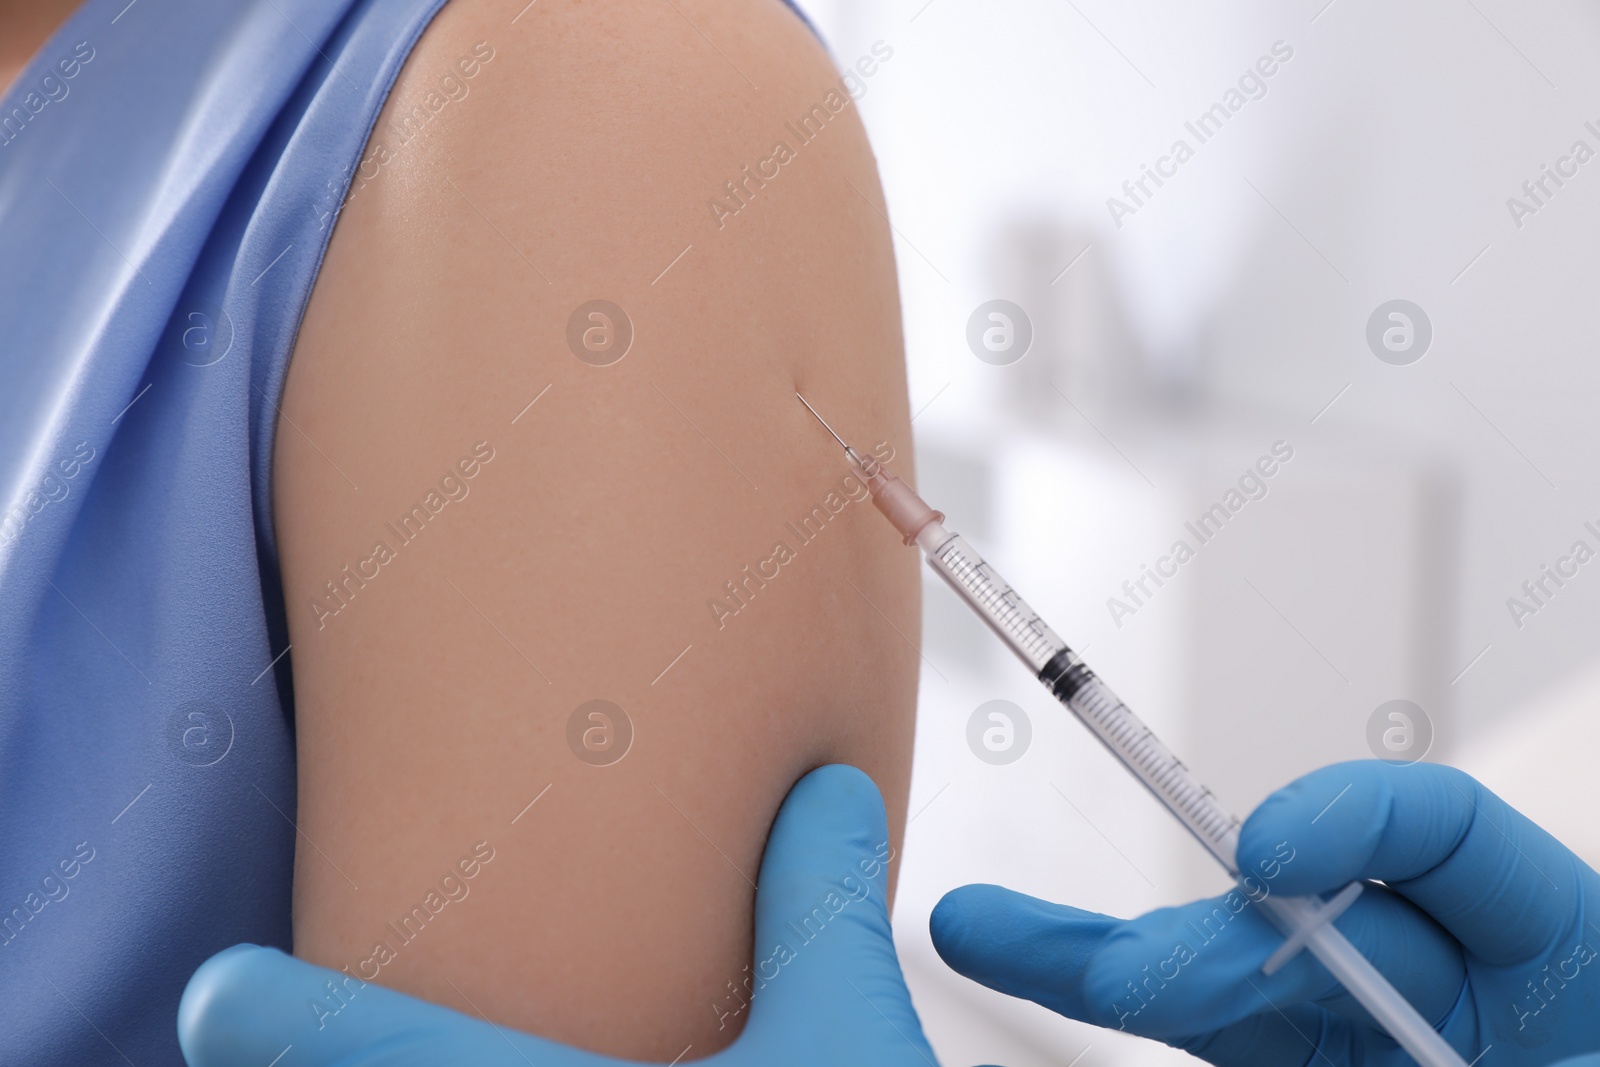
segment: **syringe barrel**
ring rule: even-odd
[[[1240,823],[1156,736],[1070,649],[1066,649],[1040,673],[1040,681],[1059,698],[1201,843],[1234,878],[1239,875],[1236,858]]]
[[[975,610],[1024,663],[1193,834],[1231,874],[1237,874],[1235,857],[1239,823],[1160,741],[1157,737],[1083,662],[994,569],[964,539],[932,521],[921,528],[916,537],[930,567]]]
[[[925,523],[916,534],[915,541],[922,549],[928,564],[990,627],[1036,676],[1059,653],[1067,649],[1067,645],[1014,590],[965,540],[936,522]]]

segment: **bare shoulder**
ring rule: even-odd
[[[735,989],[750,958],[752,884],[772,817],[792,782],[818,763],[848,761],[872,773],[886,795],[895,847],[903,823],[916,684],[919,604],[915,557],[863,500],[834,446],[793,396],[798,387],[841,429],[909,474],[910,440],[893,253],[872,155],[844,83],[804,24],[777,0],[455,1],[439,14],[397,80],[340,216],[292,360],[275,450],[275,508],[291,625],[305,842],[296,866],[296,950],[312,960],[467,1010],[456,987],[493,1019],[616,1054],[670,1059],[693,1042],[698,1057],[726,1043],[742,1021]]]

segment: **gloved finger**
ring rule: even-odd
[[[1038,1003],[1063,1016],[1101,1024],[1104,1013],[1093,1011],[1083,997],[1083,973],[1098,947],[1123,920],[1073,907],[1051,903],[995,885],[973,884],[950,891],[936,904],[929,921],[934,948],[954,971],[999,992]]]
[[[1581,893],[1600,889],[1600,877],[1559,842],[1464,772],[1432,763],[1398,767],[1378,761],[1358,761],[1321,768],[1273,794],[1244,823],[1237,853],[1243,871],[1271,862],[1275,848],[1285,840],[1294,849],[1296,860],[1283,866],[1278,891],[1296,894],[1333,891],[1354,879],[1379,879],[1419,905],[1473,953],[1491,964],[1504,965],[1533,958],[1553,943],[1571,940],[1582,923]],[[1504,922],[1506,915],[1518,915],[1518,922]]]
[[[774,823],[761,866],[756,902],[754,963],[739,982],[738,996],[753,994],[747,1031],[724,1056],[747,1057],[739,1062],[871,1063],[913,1063],[925,1067],[935,1061],[907,991],[894,947],[887,910],[888,870],[893,856],[881,797],[870,777],[853,767],[831,764],[811,772],[792,788]]]
[[[1381,1063],[1356,1036],[1356,1025],[1324,1010],[1307,1005],[1276,1007],[1263,998],[1261,1011],[1238,1022],[1211,1033],[1184,1038],[1169,1038],[1164,1041],[1218,1067],[1258,1067],[1262,1064],[1292,1063],[1318,1067],[1353,1067]]]
[[[1220,897],[1156,911],[1119,925],[1097,948],[1083,978],[1085,994],[1103,1017],[1114,1017],[1113,1024],[1143,1035],[1166,1039],[1231,1025],[1258,1013],[1304,1004],[1331,1011],[1362,1029],[1377,1029],[1369,1014],[1310,953],[1303,951],[1270,976],[1261,972],[1264,964],[1285,938],[1243,891],[1235,890]],[[1451,1015],[1466,980],[1466,966],[1459,944],[1411,902],[1373,885],[1337,920],[1337,927],[1429,1022],[1437,1024]],[[1257,888],[1270,894],[1270,884]]]
[[[617,1067],[617,1061],[561,1047],[530,1036],[502,1030],[450,1010],[293,958],[275,949],[238,944],[210,958],[190,977],[178,1013],[178,1042],[189,1067],[237,1067],[272,1063],[279,1067],[394,1067],[465,1062],[491,1067],[524,1067],[528,1059],[552,1067]]]
[[[934,909],[929,926],[936,950],[953,970],[998,991],[1035,1002],[1069,1018],[1164,1041],[1216,1064],[1300,1063],[1310,1055],[1315,1041],[1340,1029],[1320,1009],[1307,1005],[1276,1005],[1241,983],[1243,995],[1223,1013],[1207,1002],[1214,977],[1188,973],[1180,983],[1149,971],[1171,955],[1178,936],[1198,937],[1186,928],[1190,918],[1203,924],[1212,916],[1197,903],[1186,909],[1167,909],[1131,922],[1043,900],[992,885],[968,885],[947,893]],[[1231,914],[1227,929],[1236,944],[1209,954],[1214,961],[1227,952],[1249,952],[1257,968],[1276,943],[1268,930],[1233,925]],[[1350,1061],[1336,1057],[1331,1061],[1339,1067]],[[1184,934],[1172,933],[1174,922]]]

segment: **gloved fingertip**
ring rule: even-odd
[[[215,1029],[206,1024],[213,1013],[230,1014],[244,998],[250,997],[252,984],[262,973],[288,957],[277,949],[245,943],[241,943],[222,950],[205,961],[190,978],[181,997],[177,1018],[177,1031],[181,1051],[190,1067],[204,1067],[225,1062],[220,1050],[212,1047]]]
[[[1382,773],[1387,768],[1380,761],[1366,760],[1335,764],[1317,769],[1270,794],[1242,824],[1236,853],[1241,875],[1272,883],[1271,889],[1296,895],[1325,892],[1345,885],[1368,862],[1381,837],[1390,800],[1389,786]]]
[[[761,864],[756,900],[757,969],[797,937],[809,943],[810,933],[824,926],[843,925],[853,933],[833,936],[839,951],[890,940],[887,907],[889,870],[898,853],[890,840],[882,797],[871,778],[854,767],[828,764],[809,773],[792,788],[776,817]],[[834,925],[832,917],[848,913],[847,921]]]
[[[844,836],[863,831],[887,837],[886,815],[881,793],[872,778],[858,768],[844,764],[830,764],[818,768],[805,775],[791,790],[780,809],[776,825],[798,823],[814,829],[816,835],[822,838]]]
[[[995,885],[973,884],[950,891],[939,901],[930,917],[930,932],[937,954],[957,973],[999,992],[1031,1000],[1070,1017],[1092,1022],[1080,993],[1080,975],[1104,937],[1121,923],[1116,918],[1042,900]]]
[[[812,794],[830,794],[860,798],[864,794],[880,799],[875,782],[865,772],[849,764],[828,764],[816,768],[802,777],[791,792],[791,798],[805,799]]]
[[[993,926],[1014,893],[999,886],[990,884],[970,884],[948,891],[936,904],[929,918],[929,930],[935,949],[946,964],[959,973],[968,974],[996,945]]]

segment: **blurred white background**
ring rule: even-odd
[[[921,488],[1232,808],[1243,816],[1273,788],[1327,761],[1373,756],[1368,720],[1386,700],[1413,700],[1432,723],[1431,758],[1468,768],[1595,862],[1600,838],[1585,796],[1600,707],[1600,561],[1583,567],[1519,625],[1506,603],[1581,539],[1600,550],[1600,437],[1594,296],[1600,289],[1600,157],[1530,200],[1522,188],[1583,142],[1600,153],[1600,12],[1569,0],[1529,8],[1506,0],[1314,0],[1277,4],[1067,0],[802,0],[842,65],[890,47],[858,102],[878,156],[897,242]],[[894,923],[924,1023],[944,1064],[1107,1066],[1180,1062],[1185,1054],[1063,1020],[954,976],[931,950],[926,918],[946,889],[981,880],[1124,916],[1222,888],[1200,850],[944,591],[930,583],[913,811]],[[1107,602],[1157,558],[1278,441],[1295,451],[1254,500],[1134,613],[1115,620]],[[1035,334],[1024,358],[1003,367],[980,361],[966,342],[969,316],[996,297],[1021,306]],[[1016,762],[991,766],[968,748],[967,722],[981,703],[1012,700],[1032,722],[1032,742]],[[1419,305],[1432,328],[1430,345],[1380,360],[1366,338],[1369,316],[1396,298]],[[1293,52],[1204,144],[1188,129],[1275,46]],[[1135,202],[1122,190],[1182,139],[1195,154]],[[1108,197],[1137,207],[1116,223]],[[1515,219],[1510,196],[1539,209]]]

